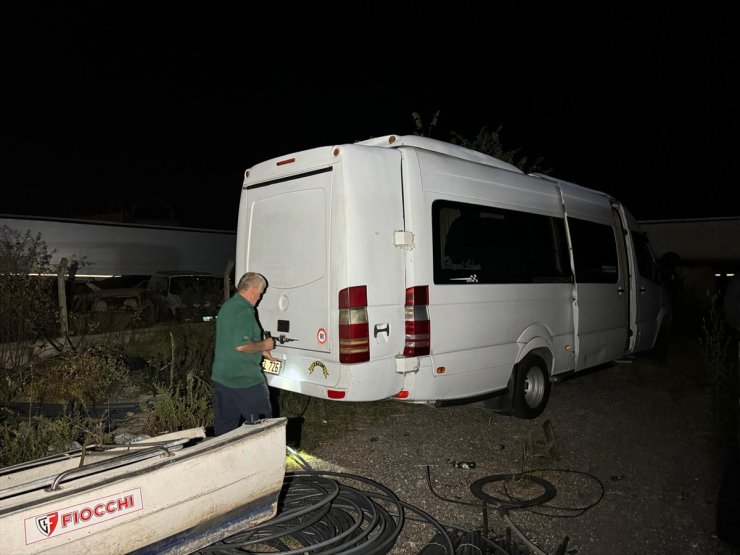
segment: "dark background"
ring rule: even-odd
[[[522,2],[407,4],[257,5],[253,3],[97,2],[48,2],[3,9],[2,160],[0,175],[3,194],[0,213],[76,218],[127,211],[139,218],[162,218],[186,226],[234,230],[243,171],[260,161],[306,148],[350,142],[392,133],[409,134],[416,130],[411,112],[419,112],[427,125],[438,109],[441,115],[431,136],[448,141],[452,130],[470,139],[483,127],[500,130],[504,147],[542,160],[553,176],[611,193],[624,202],[639,220],[740,216],[739,169],[738,34],[728,8],[702,3],[665,3],[663,8],[624,3],[560,3],[551,7]]]

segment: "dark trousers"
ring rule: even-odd
[[[246,388],[229,388],[217,382],[213,382],[215,387],[214,412],[214,429],[215,435],[220,435],[235,429],[245,422],[255,422],[261,419],[272,418],[272,410],[268,385],[264,383]]]

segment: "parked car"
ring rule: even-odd
[[[151,325],[157,320],[157,309],[150,292],[143,288],[115,288],[113,289],[101,289],[76,296],[73,303],[71,323],[73,327],[73,333],[87,333],[119,331],[126,329]]]
[[[180,321],[206,321],[215,317],[224,299],[224,281],[222,276],[203,272],[171,271],[160,271],[150,277],[147,287],[159,309],[161,316]]]
[[[86,280],[77,279],[67,283],[67,293],[68,297],[67,299],[68,303],[73,302],[77,298],[85,295],[89,293],[100,289],[95,280]]]

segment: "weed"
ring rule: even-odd
[[[173,431],[202,426],[209,426],[213,423],[212,400],[212,388],[210,384],[191,374],[187,376],[184,383],[171,383],[167,385],[156,385],[157,393],[152,401],[142,403],[140,407],[146,418],[144,426],[144,432],[154,435],[168,431]]]
[[[733,392],[737,389],[734,381],[735,375],[728,360],[729,348],[731,343],[729,334],[727,333],[724,316],[720,308],[716,294],[712,295],[707,293],[709,301],[708,314],[702,320],[702,335],[699,339],[701,345],[705,371],[709,390],[712,397],[712,407],[716,427],[721,440],[727,435],[734,424],[733,420],[736,400]]]
[[[208,322],[194,325],[173,324],[152,329],[151,333],[140,335],[126,346],[126,352],[129,357],[143,359],[148,374],[142,378],[146,381],[142,385],[151,389],[152,394],[158,393],[157,387],[164,383],[172,384],[186,380],[188,376],[193,376],[205,381],[210,381],[210,371],[212,366],[215,331],[215,323]]]
[[[154,434],[200,426],[211,426],[213,421],[212,403],[213,395],[210,379],[210,371],[213,353],[213,325],[199,326],[172,326],[165,331],[165,335],[159,335],[159,348],[149,351],[147,365],[150,370],[151,386],[155,395],[153,401],[142,403],[140,407],[145,415],[145,432]],[[167,349],[163,348],[162,339],[167,339]]]
[[[102,402],[108,401],[116,396],[125,387],[130,384],[130,377],[123,352],[109,343],[105,344],[78,346],[77,350],[68,350],[55,357],[44,360],[36,366],[32,388],[29,392],[29,398],[58,402],[62,404],[94,408]]]
[[[0,427],[0,466],[8,466],[60,452],[72,449],[78,444],[88,445],[94,443],[103,443],[110,442],[110,437],[104,430],[103,420],[85,416],[78,412],[72,412],[56,418],[49,418],[42,416],[33,416],[16,423],[3,423]]]

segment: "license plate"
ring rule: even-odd
[[[275,374],[279,374],[282,367],[282,360],[272,360],[264,359],[262,362],[263,371],[269,373]]]

